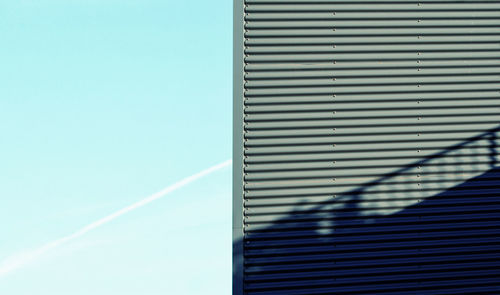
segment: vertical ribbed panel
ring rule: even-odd
[[[500,294],[500,171],[498,163],[500,150],[500,1],[425,1],[245,0],[244,103],[244,240],[244,293],[252,294]]]

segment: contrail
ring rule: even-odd
[[[0,265],[0,277],[5,275],[25,265],[46,252],[70,241],[80,237],[93,230],[129,212],[139,208],[156,200],[203,177],[230,165],[232,161],[231,160],[227,160],[219,164],[213,166],[207,169],[185,178],[174,184],[167,187],[162,190],[124,208],[115,212],[92,223],[69,235],[50,242],[39,248],[16,256],[7,257]]]

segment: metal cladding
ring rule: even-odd
[[[234,294],[500,294],[500,1],[447,0],[425,1],[245,0],[235,0],[235,35],[235,131],[243,134],[235,138],[235,221],[234,256]]]

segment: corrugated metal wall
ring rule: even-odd
[[[243,150],[242,188],[234,197],[245,200],[241,206],[244,229],[243,238],[235,240],[236,249],[244,249],[234,257],[244,261],[236,267],[235,293],[254,294],[500,294],[500,171],[498,163],[500,148],[500,1],[408,1],[245,0],[238,8],[242,13],[242,65],[235,68],[244,74],[240,96],[236,90],[235,98],[243,109],[241,118],[234,118],[244,132],[243,143],[235,142],[236,147]]]

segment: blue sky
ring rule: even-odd
[[[25,0],[0,2],[0,235],[0,262],[36,248],[61,237],[190,175],[231,157],[231,1],[171,1]],[[73,294],[230,294],[231,258],[231,170],[226,168],[177,191],[164,198],[121,217],[34,260],[30,263],[0,278],[0,294],[18,295]]]

